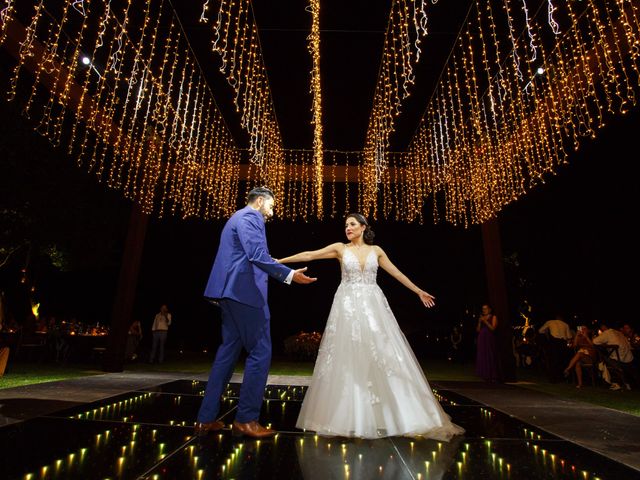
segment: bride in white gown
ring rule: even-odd
[[[453,424],[436,399],[376,280],[378,265],[417,295],[426,307],[434,306],[434,297],[419,288],[395,267],[381,248],[373,244],[373,233],[364,217],[359,214],[350,214],[346,220],[345,230],[349,244],[336,243],[319,250],[304,252],[278,260],[282,263],[305,262],[321,259],[337,258],[341,263],[342,280],[337,290],[322,339],[311,382],[304,399],[296,427],[322,435],[367,438],[373,439],[391,436],[419,436],[448,441],[451,437],[464,431],[461,427]]]

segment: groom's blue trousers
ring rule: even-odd
[[[221,397],[231,377],[240,353],[244,347],[248,354],[245,364],[244,376],[235,420],[242,424],[258,420],[271,360],[271,343],[268,307],[257,308],[228,299],[223,299],[219,302],[222,310],[222,343],[218,349],[213,363],[205,393],[198,415],[198,423],[210,423],[217,419],[219,414]]]

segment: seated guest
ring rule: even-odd
[[[621,331],[629,341],[632,349],[637,351],[640,347],[640,336],[635,331],[632,325],[628,323],[624,323]]]
[[[539,357],[539,348],[536,337],[536,332],[534,328],[527,328],[524,332],[522,337],[518,338],[516,341],[516,351],[518,354],[518,358],[519,366],[528,367],[532,365]]]
[[[625,379],[625,373],[631,373],[632,377],[636,375],[628,367],[632,367],[633,357],[629,341],[622,332],[608,327],[605,323],[600,324],[600,333],[597,337],[593,338],[593,344],[598,345],[615,346],[618,348],[612,350],[607,358],[605,358],[605,363],[612,368],[614,372],[621,372],[622,382],[626,384],[627,388],[630,388]],[[611,390],[618,390],[622,387],[617,383],[611,383]]]
[[[562,315],[556,315],[555,319],[545,322],[539,330],[539,333],[546,335],[546,340],[542,346],[545,362],[545,366],[549,380],[552,383],[558,381],[562,377],[561,373],[562,369],[561,365],[565,364],[569,355],[567,344],[572,337],[569,326],[563,319]]]
[[[591,340],[591,332],[586,326],[578,327],[577,333],[572,342],[572,347],[577,350],[575,354],[564,371],[565,376],[569,375],[572,369],[575,370],[577,382],[576,388],[581,388],[583,384],[582,367],[584,365],[592,365],[597,362],[597,353]]]
[[[623,334],[627,337],[631,346],[632,351],[634,358],[633,362],[635,367],[638,368],[640,367],[640,335],[636,333],[632,325],[628,323],[624,323],[621,330]]]
[[[562,315],[556,315],[555,319],[546,321],[538,331],[539,333],[543,334],[549,332],[553,338],[560,339],[566,341],[571,339],[572,337],[569,325],[564,321]]]

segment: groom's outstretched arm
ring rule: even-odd
[[[274,278],[282,282],[291,274],[291,269],[283,265],[278,264],[269,254],[266,239],[264,222],[260,215],[246,214],[240,219],[237,230],[238,237],[244,251],[250,262]]]
[[[257,215],[246,214],[240,221],[237,231],[240,242],[250,262],[274,278],[282,282],[289,283],[293,280],[295,283],[306,284],[311,283],[317,280],[316,278],[310,278],[304,274],[305,269],[293,270],[279,263],[270,256],[266,241],[265,227],[262,218]]]
[[[344,244],[340,243],[335,243],[318,250],[312,251],[306,251],[278,260],[281,263],[287,263],[306,262],[323,259],[339,258],[344,247]]]

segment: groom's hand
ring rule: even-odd
[[[317,281],[317,278],[316,278],[309,277],[303,273],[307,270],[307,267],[303,267],[305,268],[298,269],[294,271],[294,274],[292,280],[293,282],[301,284],[308,284]]]

